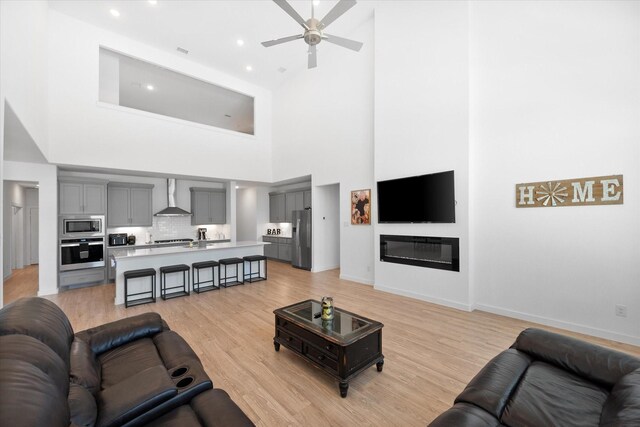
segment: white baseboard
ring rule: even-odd
[[[344,274],[340,274],[339,278],[342,280],[346,280],[363,284],[369,285],[373,285],[373,280]]]
[[[340,268],[340,265],[338,264],[334,265],[326,266],[321,266],[313,268],[312,271],[315,272],[319,272],[331,270]]]
[[[407,291],[385,286],[374,285],[374,288],[381,291],[404,296],[425,301],[469,312],[473,309],[469,304],[465,304],[455,301],[450,300]]]
[[[55,289],[49,289],[39,290],[37,294],[39,296],[53,295],[58,294],[58,290],[57,288]]]
[[[5,275],[3,275],[3,281],[5,281],[11,278],[12,276],[12,272],[9,273]]]
[[[575,332],[638,346],[640,346],[640,337],[636,337],[601,329],[573,323],[544,317],[516,311],[484,304],[475,304],[475,309],[500,315],[533,322],[548,326],[569,330]]]

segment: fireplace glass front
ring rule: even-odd
[[[459,271],[459,238],[416,236],[380,235],[380,261],[387,262],[405,264],[431,268],[441,269],[455,271]]]

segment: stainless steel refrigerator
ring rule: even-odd
[[[311,210],[298,210],[292,212],[292,266],[298,268],[309,270],[311,270],[311,250],[312,236],[311,229],[312,225]]]

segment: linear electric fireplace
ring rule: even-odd
[[[386,262],[406,264],[430,268],[441,269],[453,271],[459,271],[460,267],[459,262],[459,238],[416,236],[384,235],[380,235],[380,260]]]

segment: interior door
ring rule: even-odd
[[[30,257],[29,264],[39,264],[39,208],[32,207],[30,208],[29,217],[30,239]]]

